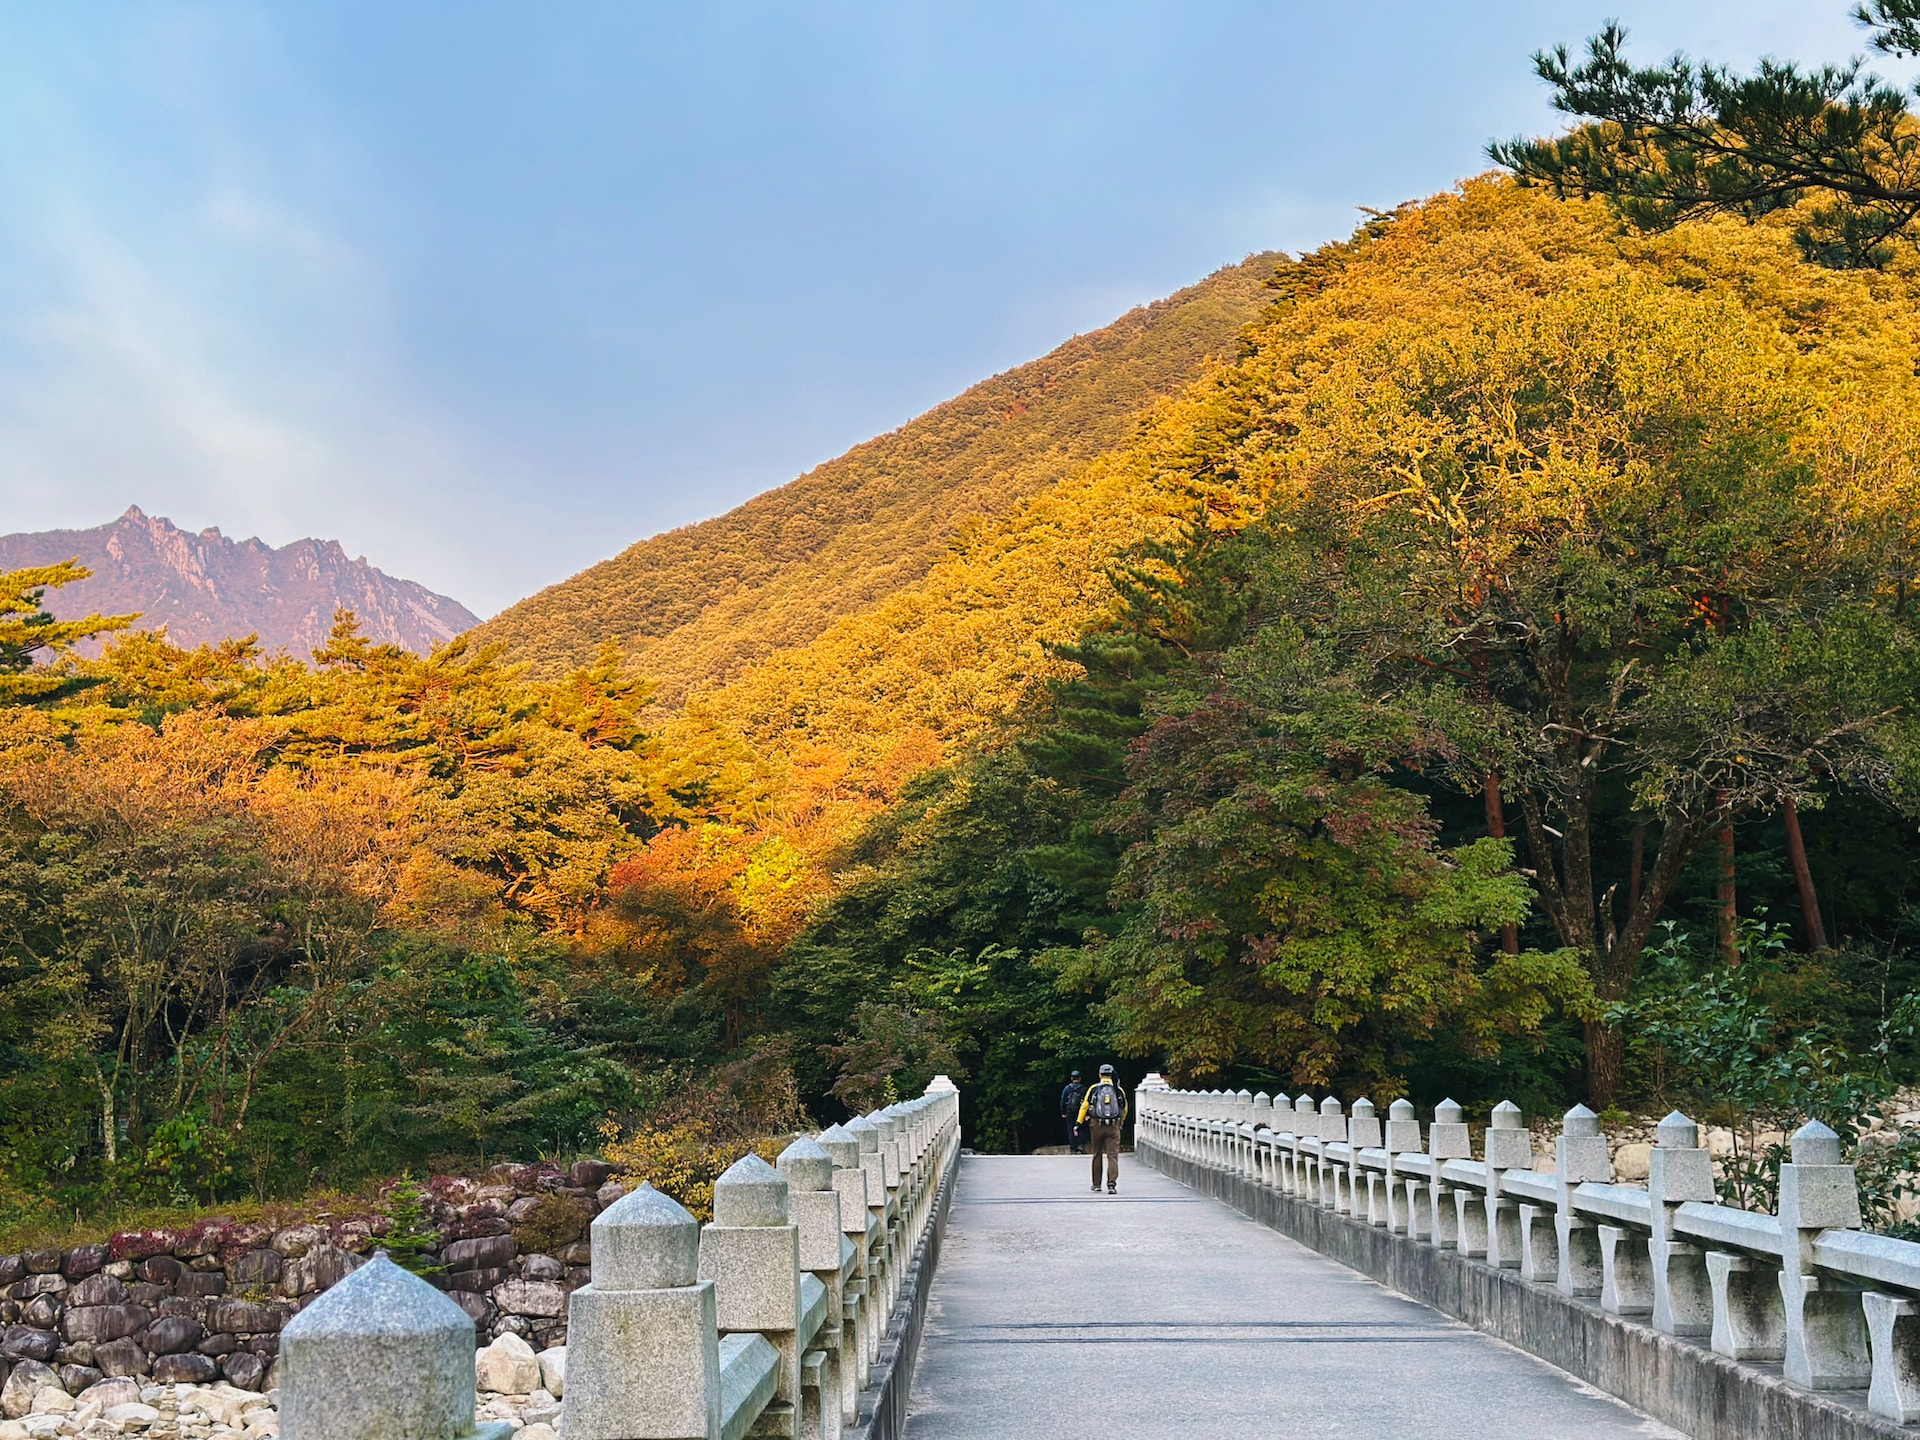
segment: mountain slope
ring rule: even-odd
[[[90,529],[22,533],[0,536],[0,569],[16,569],[77,558],[93,572],[92,579],[48,593],[47,608],[62,619],[94,613],[139,613],[138,629],[166,629],[173,643],[186,647],[257,633],[268,651],[282,648],[303,659],[326,639],[336,609],[343,606],[358,614],[365,636],[423,654],[474,624],[477,618],[458,602],[346,556],[337,541],[302,539],[276,549],[256,538],[235,542],[213,528],[194,534],[132,506],[114,522]]]
[[[660,700],[677,704],[694,688],[723,683],[762,658],[810,642],[837,620],[863,612],[921,579],[959,538],[1002,517],[1094,456],[1125,441],[1138,411],[1191,382],[1208,359],[1231,354],[1238,333],[1259,311],[1278,256],[1259,254],[975,387],[915,420],[713,520],[662,534],[514,606],[480,627],[476,638],[501,641],[547,673],[582,663],[609,637],[639,649],[641,669],[661,683]]]

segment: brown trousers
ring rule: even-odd
[[[1098,1190],[1102,1184],[1102,1171],[1104,1158],[1107,1174],[1105,1184],[1111,1187],[1117,1185],[1121,1122],[1090,1119],[1088,1125],[1093,1187]]]

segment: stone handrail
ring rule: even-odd
[[[1583,1105],[1566,1113],[1551,1172],[1533,1169],[1532,1139],[1511,1102],[1495,1108],[1476,1160],[1460,1106],[1443,1101],[1424,1133],[1408,1101],[1393,1102],[1384,1129],[1372,1103],[1361,1099],[1345,1114],[1338,1099],[1179,1091],[1152,1075],[1136,1091],[1136,1146],[1271,1190],[1420,1244],[1456,1252],[1568,1297],[1591,1298],[1608,1314],[1638,1319],[1666,1335],[1699,1341],[1734,1361],[1778,1361],[1789,1385],[1805,1390],[1867,1389],[1870,1412],[1903,1423],[1920,1419],[1920,1244],[1864,1233],[1855,1178],[1834,1131],[1814,1120],[1795,1133],[1781,1177],[1777,1215],[1716,1204],[1711,1160],[1694,1122],[1675,1112],[1660,1124],[1645,1185],[1615,1184],[1598,1118]]]
[[[862,1397],[890,1357],[884,1351],[916,1251],[933,1224],[960,1149],[958,1090],[942,1075],[920,1096],[791,1143],[774,1166],[749,1153],[715,1181],[713,1222],[704,1226],[668,1196],[645,1184],[608,1207],[592,1223],[591,1279],[570,1296],[562,1433],[571,1440],[740,1440],[747,1436],[835,1440],[861,1419]],[[352,1440],[403,1435],[412,1440],[504,1440],[509,1426],[477,1425],[473,1320],[453,1300],[381,1257],[346,1278],[286,1325],[280,1339],[284,1440]]]

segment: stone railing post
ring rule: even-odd
[[[424,1281],[392,1263],[383,1251],[321,1295],[285,1326],[279,1340],[280,1432],[291,1440],[361,1440],[367,1436],[406,1436],[410,1440],[506,1440],[508,1424],[475,1425],[474,1322],[459,1306]]]
[[[834,1163],[825,1148],[809,1136],[797,1137],[779,1156],[775,1166],[788,1185],[789,1214],[798,1231],[800,1269],[824,1290],[824,1315],[805,1349],[821,1354],[818,1379],[819,1426],[812,1426],[811,1406],[816,1402],[805,1395],[812,1360],[803,1360],[803,1432],[832,1440],[857,1416],[849,1412],[842,1370],[849,1362],[842,1343],[843,1278],[840,1197],[833,1187]],[[803,1278],[803,1306],[809,1287]]]
[[[1562,1133],[1556,1143],[1556,1209],[1554,1219],[1556,1246],[1556,1287],[1563,1296],[1596,1297],[1602,1292],[1603,1270],[1597,1232],[1592,1221],[1577,1214],[1573,1196],[1579,1185],[1589,1182],[1604,1183],[1611,1181],[1612,1170],[1605,1137],[1600,1131],[1598,1117],[1586,1105],[1576,1105],[1563,1116]]]
[[[1417,1230],[1410,1225],[1414,1199],[1413,1186],[1418,1182],[1408,1179],[1403,1190],[1395,1161],[1400,1154],[1422,1152],[1422,1138],[1414,1107],[1410,1101],[1402,1098],[1391,1102],[1385,1127],[1384,1146],[1388,1156],[1386,1181],[1387,1197],[1387,1226],[1391,1233],[1418,1238]]]
[[[1340,1182],[1343,1170],[1332,1163],[1326,1151],[1330,1144],[1344,1141],[1346,1137],[1346,1123],[1341,1102],[1334,1095],[1323,1098],[1319,1108],[1318,1137],[1319,1142],[1317,1159],[1319,1186],[1318,1203],[1324,1208],[1338,1211],[1341,1203]]]
[[[1526,1128],[1522,1111],[1510,1101],[1504,1101],[1494,1108],[1483,1142],[1487,1181],[1485,1212],[1487,1231],[1486,1263],[1495,1268],[1520,1268],[1523,1252],[1520,1218],[1516,1201],[1501,1194],[1502,1177],[1509,1170],[1531,1170],[1533,1156],[1531,1134]]]
[[[1459,1218],[1453,1186],[1444,1179],[1443,1166],[1446,1159],[1471,1159],[1470,1133],[1460,1106],[1450,1098],[1436,1106],[1434,1120],[1430,1126],[1428,1150],[1432,1164],[1432,1174],[1429,1190],[1431,1225],[1431,1243],[1442,1249],[1456,1249],[1460,1232]]]
[[[1251,1092],[1242,1089],[1233,1098],[1233,1162],[1231,1167],[1234,1173],[1244,1178],[1252,1173],[1252,1141],[1253,1099]]]
[[[1349,1116],[1347,1135],[1350,1150],[1348,1184],[1351,1214],[1371,1225],[1380,1226],[1386,1223],[1384,1207],[1378,1198],[1375,1173],[1362,1168],[1359,1155],[1362,1148],[1380,1148],[1382,1141],[1381,1126],[1373,1101],[1364,1097],[1355,1100]]]
[[[1651,1233],[1649,1244],[1653,1289],[1652,1319],[1655,1328],[1671,1335],[1710,1336],[1712,1328],[1712,1294],[1701,1247],[1675,1238],[1674,1219],[1682,1202],[1713,1202],[1715,1193],[1709,1152],[1699,1145],[1698,1126],[1676,1110],[1659,1123],[1649,1162],[1648,1190],[1651,1202]]]
[[[1317,1204],[1319,1195],[1318,1145],[1319,1125],[1318,1107],[1307,1092],[1303,1092],[1294,1100],[1295,1138],[1293,1146],[1294,1194],[1300,1199]]]
[[[820,1133],[819,1142],[833,1160],[833,1187],[840,1201],[844,1280],[841,1320],[843,1332],[843,1397],[847,1405],[857,1405],[857,1393],[866,1387],[874,1354],[869,1350],[868,1312],[871,1302],[868,1271],[871,1216],[867,1202],[865,1171],[860,1167],[858,1138],[842,1125],[833,1125]]]
[[[650,1185],[643,1185],[600,1213],[591,1224],[591,1280],[570,1296],[565,1423],[569,1440],[626,1440],[639,1434],[669,1440],[715,1440],[722,1434],[722,1393],[714,1284],[698,1278],[699,1227],[692,1214]]]
[[[759,1334],[773,1346],[779,1361],[774,1395],[756,1424],[758,1432],[798,1440],[801,1405],[798,1333],[801,1315],[798,1227],[790,1222],[788,1184],[771,1165],[750,1152],[721,1175],[714,1184],[714,1221],[701,1229],[698,1246],[698,1275],[714,1284],[717,1324],[722,1335]]]
[[[882,1158],[887,1204],[885,1219],[887,1256],[887,1306],[890,1315],[898,1302],[899,1288],[908,1256],[902,1253],[906,1218],[903,1212],[909,1198],[903,1190],[904,1176],[897,1118],[883,1109],[871,1112],[868,1118],[876,1127],[878,1152]]]
[[[885,1163],[879,1149],[880,1133],[877,1126],[865,1116],[857,1116],[846,1123],[845,1129],[854,1136],[859,1147],[861,1167],[865,1175],[869,1222],[867,1233],[869,1243],[867,1320],[869,1329],[868,1354],[877,1358],[888,1327],[892,1310],[892,1278],[889,1271],[888,1195],[885,1178]]]
[[[1861,1215],[1854,1167],[1843,1163],[1839,1134],[1817,1120],[1810,1120],[1791,1136],[1791,1162],[1781,1165],[1779,1215],[1783,1262],[1779,1280],[1785,1315],[1784,1373],[1790,1383],[1811,1389],[1861,1388],[1869,1384],[1871,1356],[1860,1288],[1814,1272],[1813,1241],[1823,1229],[1860,1229]]]
[[[1251,1176],[1257,1183],[1272,1186],[1273,1156],[1271,1146],[1274,1115],[1273,1099],[1262,1090],[1253,1096],[1251,1107],[1252,1140],[1251,1145]],[[1264,1131],[1268,1138],[1263,1143],[1262,1136]]]

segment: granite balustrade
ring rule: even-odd
[[[590,1278],[569,1297],[565,1397],[560,1433],[567,1440],[733,1440],[764,1436],[795,1440],[889,1440],[898,1434],[928,1276],[960,1149],[959,1096],[951,1081],[938,1076],[925,1095],[792,1142],[773,1166],[749,1153],[714,1184],[714,1221],[704,1226],[669,1196],[643,1184],[592,1220]],[[501,1440],[505,1427],[475,1425],[474,1321],[445,1294],[381,1258],[356,1270],[286,1325],[280,1347],[283,1440],[360,1440],[391,1435],[417,1440]],[[325,1401],[351,1390],[351,1414]]]
[[[1815,1395],[1847,1391],[1872,1416],[1901,1424],[1920,1420],[1920,1245],[1863,1231],[1855,1174],[1833,1129],[1811,1120],[1790,1137],[1791,1159],[1781,1167],[1777,1213],[1759,1213],[1718,1204],[1711,1161],[1694,1121],[1676,1112],[1660,1123],[1645,1184],[1614,1184],[1606,1139],[1593,1112],[1580,1105],[1565,1115],[1551,1171],[1535,1169],[1531,1135],[1511,1102],[1494,1108],[1476,1159],[1462,1108],[1450,1101],[1438,1105],[1424,1134],[1410,1102],[1394,1101],[1384,1121],[1367,1099],[1345,1109],[1337,1098],[1175,1090],[1154,1074],[1136,1092],[1136,1149],[1143,1160],[1175,1175],[1207,1180],[1239,1200],[1264,1191],[1381,1233],[1402,1245],[1437,1249],[1588,1308],[1752,1369],[1755,1379]],[[1805,1433],[1861,1433],[1819,1421]],[[1645,1389],[1622,1396],[1648,1409]],[[1816,1409],[1829,1417],[1848,1408],[1828,1403]]]

